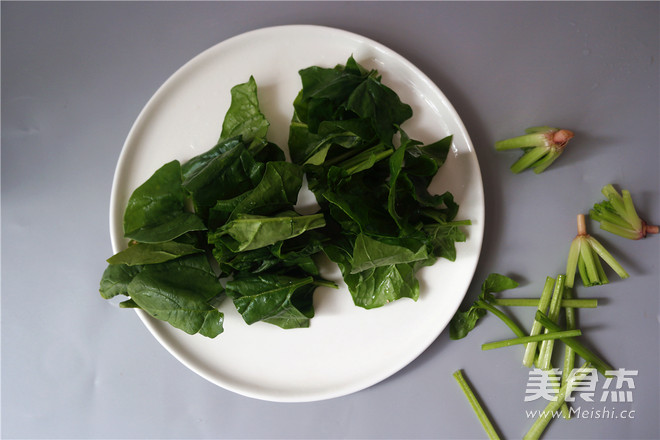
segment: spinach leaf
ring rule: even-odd
[[[319,270],[314,257],[322,252],[325,236],[320,228],[312,231],[308,231],[301,235],[290,239],[279,242],[270,247],[271,253],[277,258],[281,265],[288,268],[296,267],[308,274],[319,276]]]
[[[315,214],[302,216],[294,212],[285,212],[277,216],[271,217],[246,214],[238,214],[236,218],[209,235],[209,243],[220,241],[232,251],[237,252],[256,249],[273,244],[277,242],[298,236],[308,230],[319,228],[325,226],[323,214]]]
[[[460,339],[465,337],[476,325],[479,319],[486,315],[487,311],[497,311],[491,303],[494,299],[493,293],[497,293],[501,291],[512,289],[517,287],[518,283],[512,279],[503,275],[491,272],[481,286],[481,291],[476,301],[467,309],[457,311],[449,324],[450,336],[451,339]]]
[[[404,218],[397,213],[397,205],[401,205],[401,199],[411,193],[412,185],[410,181],[403,172],[404,160],[406,156],[406,151],[409,146],[409,143],[404,143],[390,156],[389,161],[390,174],[387,207],[389,213],[400,228],[403,228],[405,224]]]
[[[405,165],[407,174],[429,177],[428,184],[430,180],[436,174],[438,170],[445,162],[452,142],[453,137],[450,135],[435,142],[424,146],[419,142],[409,139],[407,135],[402,130],[402,143],[409,144],[406,150]]]
[[[188,255],[205,252],[201,249],[199,249],[195,246],[187,243],[181,243],[173,241],[160,243],[138,243],[131,245],[126,249],[110,257],[107,262],[113,265],[119,264],[123,264],[131,266],[139,265],[160,263]]]
[[[291,209],[296,202],[302,184],[303,174],[302,169],[298,166],[289,162],[273,161],[266,164],[265,171],[261,179],[255,187],[233,198],[224,200],[217,200],[214,206],[209,210],[209,226],[213,230],[240,214],[249,214],[266,215],[287,209]]]
[[[397,130],[397,127],[412,116],[412,110],[410,106],[401,102],[397,94],[378,80],[372,77],[368,77],[365,81],[360,84],[351,94],[346,103],[347,108],[353,111],[360,117],[364,119],[369,119],[381,142],[387,145],[392,145],[392,139]]]
[[[221,140],[212,148],[205,152],[190,159],[182,164],[182,173],[184,181],[188,180],[194,175],[198,173],[200,169],[206,166],[210,161],[232,149],[238,145],[243,143],[242,139],[239,137],[230,138]]]
[[[294,101],[294,113],[290,127],[289,147],[293,162],[303,164],[310,189],[314,192],[326,220],[324,232],[329,238],[323,251],[339,265],[356,303],[369,308],[378,306],[403,296],[416,298],[419,290],[414,273],[423,266],[433,264],[439,256],[452,260],[456,258],[455,242],[466,240],[459,227],[470,222],[453,222],[459,208],[450,193],[430,194],[428,188],[433,178],[445,161],[451,144],[451,136],[426,145],[409,137],[399,126],[412,116],[411,106],[401,102],[394,91],[382,83],[378,72],[365,69],[350,56],[345,66],[326,68],[314,67],[299,71],[303,87]],[[394,139],[397,132],[400,136],[400,147],[394,148]]]
[[[127,287],[129,295],[136,305],[153,317],[165,321],[189,334],[199,333],[212,339],[223,331],[223,314],[208,303],[223,292],[222,286],[214,274],[204,254],[181,258],[164,263],[144,266],[140,272],[135,275]]]
[[[420,294],[415,272],[439,258],[456,259],[455,242],[466,240],[459,226],[470,223],[453,221],[459,209],[450,193],[430,194],[427,187],[448,155],[451,136],[425,146],[409,137],[399,126],[412,115],[411,108],[383,83],[377,71],[362,68],[351,55],[345,64],[328,69],[315,66],[299,71],[303,86],[293,103],[294,113],[289,130],[289,149],[293,163],[286,162],[283,150],[266,139],[269,123],[260,109],[255,78],[231,88],[231,104],[224,120],[218,142],[212,148],[181,165],[175,160],[164,166],[132,194],[124,219],[125,235],[135,243],[110,258],[99,289],[104,299],[120,295],[129,297],[119,307],[140,309],[185,331],[213,337],[223,331],[223,315],[210,304],[225,292],[205,255],[212,254],[218,264],[220,275],[228,279],[226,290],[247,324],[262,320],[285,328],[307,327],[313,314],[313,295],[317,285],[337,286],[319,278],[316,257],[321,251],[338,264],[356,306],[374,308],[403,297],[416,300]],[[321,208],[313,215],[300,215],[293,210],[305,176]],[[192,202],[195,213],[188,212],[185,207]],[[402,144],[394,147],[397,132]]]
[[[486,315],[487,311],[486,309],[478,306],[473,306],[465,310],[456,313],[450,322],[449,330],[451,339],[462,339],[475,327],[479,319]]]
[[[338,65],[333,68],[310,67],[299,72],[303,87],[294,101],[294,115],[290,129],[289,149],[294,162],[320,165],[332,147],[338,145],[344,148],[366,149],[379,140],[386,145],[393,146],[392,138],[400,124],[413,114],[409,105],[401,103],[396,93],[381,83],[376,71],[366,71],[351,56],[345,66]]]
[[[297,270],[302,274],[319,276],[319,269],[314,257],[322,251],[321,234],[317,235],[311,230],[302,235],[267,246],[247,251],[233,252],[222,242],[216,241],[213,250],[213,255],[226,275],[230,275],[234,273],[249,273],[253,274],[264,273],[280,274],[291,273]]]
[[[109,299],[119,295],[129,296],[128,285],[141,269],[139,266],[130,266],[122,264],[110,264],[104,271],[100,283],[99,292],[104,299]]]
[[[255,188],[238,201],[232,212],[230,219],[235,217],[240,214],[253,214],[268,215],[284,209],[290,208],[296,203],[302,183],[303,173],[301,168],[294,164],[287,162],[268,162],[263,176]]]
[[[357,237],[353,246],[353,253],[351,263],[351,274],[383,266],[390,266],[402,263],[409,263],[427,259],[429,257],[426,247],[423,243],[417,242],[416,248],[412,250],[404,246],[393,244],[389,244],[383,241],[374,239],[364,234],[359,234]]]
[[[256,162],[242,142],[229,150],[215,157],[206,164],[187,177],[182,186],[191,193],[196,209],[207,215],[208,210],[216,204],[217,200],[233,198],[251,189],[258,183],[262,176],[265,168],[264,163]]]
[[[202,220],[193,213],[185,212],[185,204],[186,195],[182,185],[181,168],[179,162],[175,160],[166,164],[159,169],[144,183],[135,190],[129,199],[123,222],[125,237],[144,243],[157,243],[172,240],[190,231],[197,231],[206,229]]]
[[[262,247],[257,249],[246,251],[234,252],[220,240],[215,240],[212,251],[212,255],[218,263],[222,272],[225,277],[230,277],[233,273],[241,272],[257,274],[266,271],[273,271],[275,267],[281,263],[281,260],[271,253],[271,246]]]
[[[239,136],[246,142],[262,142],[266,137],[269,125],[269,122],[260,110],[257,94],[257,85],[254,77],[250,76],[248,82],[234,86],[231,90],[231,104],[225,116],[222,127],[221,140],[237,136]]]
[[[457,214],[458,206],[453,200],[451,193],[447,192],[441,195],[431,195],[428,191],[428,187],[439,168],[445,162],[451,143],[451,135],[431,144],[424,146],[419,142],[408,138],[407,134],[402,131],[402,144],[389,159],[390,175],[388,201],[388,211],[401,229],[417,228],[423,208],[434,208],[439,212],[430,216],[443,221],[451,221]],[[398,212],[405,212],[406,216],[401,216]]]
[[[237,309],[247,324],[251,324],[263,320],[285,328],[304,327],[309,326],[309,321],[314,313],[310,297],[314,287],[312,277],[300,278],[295,278],[287,276],[266,274],[262,275],[238,278],[228,282],[226,286],[227,295],[232,298]]]
[[[459,227],[464,223],[451,223],[440,221],[424,226],[424,231],[430,239],[432,246],[432,255],[440,258],[444,258],[450,261],[455,261],[456,257],[456,251],[455,242],[466,242],[466,235]]]
[[[263,321],[280,327],[284,329],[301,328],[309,327],[311,318],[314,318],[313,297],[316,287],[314,284],[308,284],[300,287],[283,305],[279,311],[274,315],[263,319]]]
[[[417,266],[413,263],[405,263],[382,266],[356,273],[350,273],[343,277],[352,295],[354,303],[358,306],[368,309],[379,307],[402,298],[410,298],[416,301],[419,296],[419,283],[415,276]]]
[[[416,271],[420,266],[421,261],[416,262],[384,265],[363,270],[359,272],[354,272],[351,263],[351,252],[352,246],[348,241],[337,243],[324,247],[324,251],[328,257],[338,265],[353,299],[355,305],[367,309],[376,308],[401,298],[406,297],[417,300],[419,296],[419,283],[415,276]]]

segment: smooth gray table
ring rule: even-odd
[[[660,223],[659,186],[659,4],[655,2],[556,3],[526,2],[345,2],[63,3],[2,2],[2,437],[11,438],[480,438],[485,435],[450,373],[462,367],[505,438],[521,437],[533,422],[525,412],[545,407],[545,401],[524,402],[529,373],[520,366],[520,348],[481,352],[481,343],[510,337],[509,331],[494,317],[486,317],[466,340],[450,341],[446,330],[420,357],[397,374],[369,389],[344,397],[312,403],[280,404],[245,398],[211,384],[183,366],[159,345],[133,312],[118,310],[98,297],[98,282],[111,250],[108,228],[109,194],[116,161],[132,123],[150,96],[177,68],[208,47],[245,31],[281,24],[316,24],[346,29],[381,42],[411,60],[439,86],[455,106],[473,139],[483,173],[487,212],[484,248],[468,298],[474,298],[483,279],[491,272],[509,274],[522,282],[520,296],[537,295],[546,276],[563,272],[568,245],[575,233],[575,216],[600,199],[600,188],[610,182],[631,190],[642,216]],[[599,309],[580,311],[579,320],[587,344],[620,369],[637,372],[631,402],[575,402],[587,414],[570,421],[554,420],[545,438],[659,438],[659,236],[634,243],[603,232],[590,223],[591,231],[616,255],[632,276],[623,282],[612,274],[609,286],[579,290],[579,295],[602,298]],[[517,154],[494,153],[493,143],[539,123],[574,129],[576,135],[563,156],[546,173],[513,175],[507,170]],[[527,329],[531,323],[530,311],[516,311],[516,318]],[[596,387],[596,401],[606,388],[602,378]]]

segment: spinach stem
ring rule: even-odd
[[[381,143],[362,152],[340,163],[338,166],[344,168],[349,176],[370,167],[373,164],[392,155],[395,149],[387,147]]]
[[[513,320],[501,311],[495,307],[482,300],[477,300],[475,303],[477,306],[489,311],[502,320],[518,337],[522,337],[527,336]]]
[[[639,233],[637,232],[609,221],[607,220],[599,220],[592,215],[591,217],[600,222],[600,228],[608,232],[630,239],[634,240],[639,238]]]
[[[563,338],[576,337],[582,334],[580,330],[564,330],[566,331],[553,332],[549,332],[532,336],[527,336],[499,341],[482,344],[482,350],[488,350],[516,345],[526,344],[534,342],[547,341]]]
[[[564,356],[562,378],[561,382],[564,383],[568,381],[570,377],[570,373],[573,371],[575,363],[575,352],[573,348],[565,344],[564,349]],[[571,330],[576,329],[576,312],[574,308],[570,307],[566,307],[564,310],[567,330]],[[567,288],[564,291],[564,297],[567,301],[573,297],[572,290],[573,289]],[[570,412],[564,413],[564,417],[569,420],[570,416]]]
[[[495,145],[495,150],[500,151],[529,147],[541,147],[546,145],[545,139],[545,135],[542,133],[533,133],[519,136],[496,142]]]
[[[595,252],[599,256],[615,271],[620,278],[624,279],[629,277],[629,274],[625,270],[614,258],[603,246],[603,245],[594,238],[590,236],[587,240]]]
[[[314,279],[313,284],[317,286],[326,287],[337,289],[338,289],[339,286],[335,283],[331,281],[327,280],[319,279]]]
[[[544,171],[561,155],[562,151],[557,149],[552,148],[543,159],[539,160],[535,165],[533,169],[536,174],[539,174]]]
[[[457,370],[453,375],[466,396],[473,410],[477,416],[489,439],[494,440],[500,438],[478,399],[467,382],[461,370]]]
[[[570,247],[567,261],[566,272],[566,279],[565,283],[566,287],[572,288],[574,284],[574,281],[579,260],[581,241],[576,237],[572,242]]]
[[[553,288],[555,281],[552,277],[546,277],[546,279],[542,293],[538,303],[537,311],[546,312],[551,299]],[[530,367],[533,365],[536,355],[538,343],[536,342],[532,342],[527,345],[523,357],[523,366]],[[535,320],[529,335],[533,336],[537,335],[541,332],[542,328],[541,324]]]
[[[537,161],[543,157],[548,151],[548,147],[534,147],[533,149],[528,151],[524,153],[522,157],[515,162],[510,168],[512,172],[517,174],[526,169],[532,165]]]
[[[523,438],[523,440],[534,440],[539,439],[551,420],[553,419],[556,412],[565,402],[567,397],[569,396],[574,388],[576,383],[592,369],[588,362],[570,375],[569,379],[564,382],[553,400],[548,404]]]
[[[548,317],[555,322],[558,320],[561,308],[560,307],[560,303],[563,296],[565,276],[563,275],[558,275],[550,305],[548,309]],[[554,340],[548,339],[550,340],[543,341],[540,350],[540,368],[544,370],[550,369],[552,354],[554,346]],[[549,332],[546,328],[545,334]]]
[[[586,361],[590,363],[604,376],[608,376],[607,371],[613,370],[613,367],[599,357],[588,349],[575,338],[561,338],[560,340],[565,344],[573,349],[577,355],[581,356]],[[535,318],[538,321],[546,328],[552,331],[562,331],[563,329],[541,312],[537,311]]]
[[[580,236],[579,239],[581,241],[580,252],[580,256],[584,264],[584,271],[586,275],[588,281],[584,285],[601,284],[598,270],[595,261],[593,252],[585,236]],[[583,278],[584,281],[584,275]]]
[[[539,299],[533,298],[497,298],[491,302],[494,306],[517,307],[535,307],[539,306]],[[573,298],[569,299],[565,298],[561,300],[560,306],[563,308],[596,308],[598,305],[598,299],[594,298],[585,298],[575,299]]]

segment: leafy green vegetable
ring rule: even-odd
[[[132,300],[143,310],[155,318],[166,321],[189,334],[199,333],[212,339],[223,331],[223,314],[209,304],[211,300],[222,294],[223,290],[204,255],[182,258],[158,265],[146,265],[133,278],[127,287],[128,293]]]
[[[232,252],[238,252],[256,249],[298,236],[307,231],[325,226],[323,214],[316,214],[303,216],[293,212],[285,212],[276,216],[270,217],[245,214],[240,214],[213,233],[209,235],[209,243],[216,243],[221,240]]]
[[[265,168],[264,163],[256,162],[244,143],[240,143],[229,150],[209,160],[205,165],[198,168],[195,172],[188,175],[182,186],[191,194],[195,209],[205,215],[208,210],[216,204],[217,200],[228,199],[235,197],[253,188],[262,178]]]
[[[241,214],[249,214],[266,215],[289,209],[296,203],[302,185],[303,173],[300,167],[288,162],[273,161],[267,163],[262,177],[256,186],[251,190],[239,196],[232,208],[228,220],[232,219]],[[217,203],[216,211],[220,210],[221,203]]]
[[[422,260],[426,260],[428,256],[427,250],[423,243],[410,240],[410,247],[403,245],[402,240],[397,240],[399,243],[389,243],[383,240],[377,240],[362,233],[356,237],[353,247],[353,253],[351,261],[351,274],[383,266],[389,266],[404,263],[410,263]]]
[[[319,276],[317,257],[323,252],[339,265],[355,304],[365,308],[379,307],[403,297],[419,299],[419,285],[415,272],[441,258],[456,259],[455,243],[467,239],[460,227],[471,224],[468,220],[456,221],[458,206],[450,193],[432,194],[427,190],[451,148],[451,135],[427,145],[409,138],[399,126],[412,116],[411,106],[401,102],[396,93],[382,83],[377,71],[364,69],[350,56],[346,64],[330,69],[313,66],[300,71],[302,88],[293,103],[294,113],[290,126],[289,149],[293,162],[286,162],[283,150],[267,140],[269,122],[260,109],[255,78],[231,88],[231,104],[225,116],[218,141],[213,147],[181,164],[175,160],[163,166],[132,194],[123,220],[126,237],[131,239],[128,248],[110,257],[99,290],[104,299],[120,295],[128,297],[119,307],[140,309],[185,331],[213,337],[222,332],[222,315],[215,307],[217,300],[227,294],[248,325],[261,320],[285,328],[307,327],[314,314],[313,293],[318,286],[337,287]],[[301,215],[294,209],[305,177],[320,206],[319,212]]]
[[[160,243],[174,239],[190,231],[199,231],[207,228],[199,217],[192,213],[185,211],[185,204],[186,194],[182,186],[181,168],[178,161],[173,161],[164,165],[158,170],[144,183],[135,190],[129,199],[125,213],[123,225],[126,238],[145,243]]]
[[[252,272],[257,264],[259,269],[277,274],[319,274],[312,255],[321,251],[318,237],[300,237],[307,230],[324,226],[323,215],[302,216],[292,211],[304,178],[302,170],[298,165],[284,162],[284,152],[265,138],[269,123],[259,109],[255,80],[251,78],[247,83],[237,85],[231,90],[232,102],[226,115],[219,141],[214,147],[181,165],[174,160],[159,169],[131,195],[124,218],[125,235],[132,240],[127,248],[108,259],[109,265],[103,275],[99,289],[102,296],[108,299],[121,294],[129,298],[119,305],[124,308],[140,308],[149,314],[189,333],[198,333],[213,338],[223,331],[223,316],[214,305],[225,293],[218,275],[241,277],[244,271]],[[314,288],[324,280],[316,280],[304,293],[291,298],[288,305],[267,320],[286,328],[307,324],[313,313],[311,298]],[[249,237],[248,219],[259,218],[260,226],[251,230],[253,235]],[[220,267],[219,275],[212,269],[208,255],[215,256]],[[191,201],[196,213],[187,212],[186,207]]]
[[[254,141],[261,142],[265,141],[268,129],[270,124],[266,118],[260,110],[257,94],[257,85],[255,79],[251,75],[248,82],[234,86],[231,90],[231,104],[223,122],[220,140],[231,138],[239,136],[246,142],[250,142]]]
[[[646,237],[647,234],[657,234],[659,230],[658,226],[649,225],[639,217],[634,206],[630,192],[623,189],[620,195],[611,183],[602,188],[603,195],[608,199],[594,205],[593,209],[589,212],[590,217],[600,223],[600,228],[625,238],[636,240]]]
[[[495,273],[491,273],[482,284],[481,288],[481,292],[478,298],[470,307],[465,310],[456,312],[449,325],[451,339],[460,339],[465,337],[476,325],[478,321],[489,311],[497,316],[519,337],[523,337],[527,336],[512,320],[492,304],[495,298],[493,294],[518,287],[518,283],[509,277]]]
[[[439,258],[456,259],[455,242],[465,241],[465,234],[459,229],[470,221],[454,222],[459,209],[449,192],[433,196],[427,189],[439,168],[445,161],[452,142],[451,135],[427,145],[410,138],[400,127],[412,114],[410,106],[401,102],[396,93],[382,83],[377,71],[364,69],[351,56],[345,64],[329,68],[313,67],[299,71],[303,87],[294,102],[294,115],[290,124],[289,148],[293,162],[303,166],[310,188],[314,193],[326,220],[325,234],[329,237],[323,250],[329,258],[338,264],[355,304],[365,308],[379,307],[402,297],[417,299],[419,295],[419,284],[415,277],[419,268],[432,264]],[[395,146],[395,134],[400,138],[400,145]]]
[[[128,296],[128,285],[141,269],[139,266],[130,266],[123,264],[111,264],[105,269],[100,282],[100,294],[105,299],[109,299],[119,295]]]
[[[195,246],[187,243],[181,243],[173,241],[160,243],[138,243],[131,245],[126,249],[116,254],[107,260],[111,265],[122,264],[129,265],[129,266],[160,263],[184,256],[204,252]]]
[[[415,265],[403,263],[377,267],[354,273],[344,274],[344,279],[352,295],[355,305],[368,309],[379,307],[401,298],[410,298],[416,301],[419,297],[419,283],[415,276]]]
[[[110,264],[103,274],[100,285],[100,293],[103,298],[109,299],[118,295],[123,295],[131,298],[119,304],[123,308],[140,308],[155,318],[166,321],[190,334],[198,333],[212,338],[223,332],[223,314],[209,304],[224,292],[205,255],[199,254],[182,257],[162,263],[130,266],[125,264]]]
[[[315,315],[312,305],[312,293],[316,286],[313,277],[297,278],[280,275],[262,275],[235,279],[227,283],[226,287],[228,295],[232,298],[237,309],[248,325],[260,321],[269,322],[284,328],[308,327],[310,319]]]

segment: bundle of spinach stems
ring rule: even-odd
[[[314,66],[299,71],[303,86],[295,99],[288,144],[291,161],[287,161],[283,149],[266,139],[269,123],[260,110],[255,78],[231,88],[231,103],[223,123],[220,138],[214,147],[182,164],[176,159],[162,166],[130,196],[122,222],[129,247],[112,256],[99,284],[102,298],[125,296],[119,307],[139,309],[190,334],[199,334],[212,338],[223,332],[223,314],[217,307],[228,296],[247,324],[263,321],[284,328],[308,327],[314,314],[313,295],[318,286],[336,287],[335,283],[320,276],[318,263],[323,254],[338,265],[355,305],[368,309],[405,297],[417,300],[419,295],[418,270],[443,258],[452,261],[456,258],[455,242],[466,241],[460,227],[471,222],[454,220],[459,209],[450,192],[431,194],[427,188],[445,161],[452,141],[451,135],[428,145],[410,138],[399,126],[413,115],[410,105],[402,103],[395,92],[383,84],[377,71],[364,69],[351,56],[345,64],[330,68]],[[305,178],[320,208],[315,213],[302,215],[294,209]]]

